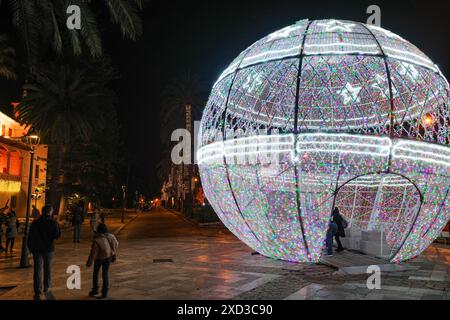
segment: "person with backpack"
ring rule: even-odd
[[[39,211],[35,205],[33,205],[32,207],[31,218],[32,216],[33,220],[37,220],[40,216],[40,212]]]
[[[4,251],[5,251],[5,249],[2,244],[3,226],[7,221],[7,216],[3,213],[9,208],[8,205],[9,200],[8,200],[5,206],[5,207],[0,209],[0,253]]]
[[[8,247],[10,250],[10,254],[14,253],[13,252],[13,248],[15,243],[15,238],[16,238],[18,234],[19,224],[15,211],[11,210],[8,214],[7,216],[7,220],[6,225],[7,223],[6,238],[5,253],[8,253]]]
[[[80,243],[80,241],[81,227],[84,221],[84,209],[83,211],[84,205],[80,202],[73,210],[71,222],[72,222],[73,230],[73,242],[76,243]]]
[[[116,261],[117,248],[119,244],[117,239],[113,234],[109,233],[106,225],[101,222],[98,226],[92,242],[91,250],[86,264],[87,268],[93,266],[93,284],[92,289],[89,294],[89,296],[93,297],[97,296],[99,287],[98,283],[99,272],[102,268],[102,284],[101,299],[108,299],[109,285],[109,272],[110,264]]]
[[[344,238],[346,237],[345,230],[348,226],[348,225],[347,221],[343,218],[338,207],[336,207],[333,212],[332,217],[333,221],[335,222],[337,226],[337,230],[334,236],[336,241],[338,245],[337,252],[340,252],[345,250],[340,240],[341,237]]]
[[[42,290],[42,270],[43,274],[44,293],[47,299],[51,300],[54,299],[53,294],[49,291],[51,287],[51,266],[54,253],[55,250],[54,241],[60,238],[61,234],[59,226],[57,222],[53,217],[53,208],[49,205],[47,205],[42,208],[42,213],[41,217],[31,223],[27,245],[29,250],[33,254],[34,268],[33,278],[34,286],[34,299],[39,301]]]

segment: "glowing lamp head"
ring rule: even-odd
[[[29,146],[34,147],[38,146],[40,143],[40,136],[36,134],[30,134],[26,136],[25,139],[26,142]]]
[[[291,261],[318,262],[321,258],[330,215],[336,204],[351,226],[363,232],[379,232],[386,237],[385,252],[377,253],[390,261],[402,261],[417,256],[433,242],[450,218],[450,202],[448,188],[450,184],[449,113],[449,84],[437,66],[418,48],[403,38],[385,29],[356,22],[336,20],[301,20],[258,41],[242,52],[223,72],[213,87],[200,126],[200,147],[197,154],[201,179],[206,197],[226,226],[247,245],[266,256]],[[370,194],[370,204],[364,204],[365,194]],[[405,194],[410,201],[406,203],[402,200]]]

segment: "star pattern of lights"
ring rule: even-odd
[[[387,245],[385,258],[395,263],[417,257],[436,239],[450,218],[449,84],[438,67],[416,47],[401,37],[385,29],[356,22],[333,20],[301,20],[258,41],[240,54],[220,76],[214,86],[203,116],[199,135],[200,141],[197,157],[205,193],[216,212],[226,226],[248,246],[268,257],[297,262],[318,262],[323,254],[326,233],[333,206],[338,206],[353,229],[381,231]]]

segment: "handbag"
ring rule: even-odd
[[[348,223],[343,217],[342,220],[342,225],[344,229],[347,229],[348,227]]]
[[[111,251],[113,254],[110,259],[111,259],[112,264],[113,263],[117,261],[117,255],[115,251],[114,252],[113,247],[109,238],[108,239],[108,243],[110,247]]]

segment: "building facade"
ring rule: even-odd
[[[26,214],[27,198],[30,169],[30,163],[31,157],[30,152],[30,148],[26,143],[22,142],[22,138],[27,134],[26,128],[4,114],[0,112],[0,209],[7,205],[16,212],[19,218],[23,218]],[[48,148],[44,145],[40,145],[35,148],[35,154],[32,183],[32,205],[35,204],[40,210],[45,203],[46,178],[47,166],[47,158]]]

